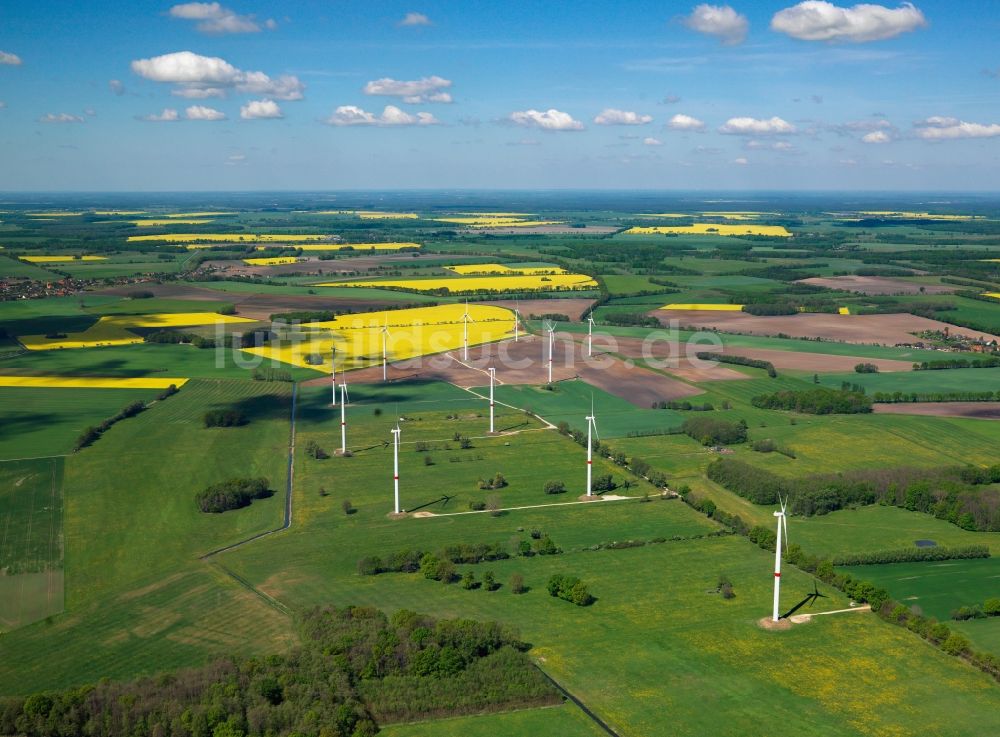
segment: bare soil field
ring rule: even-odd
[[[649,313],[667,327],[673,322],[681,327],[713,328],[720,331],[767,336],[785,335],[802,338],[818,338],[847,343],[887,345],[912,344],[920,341],[914,335],[925,330],[942,331],[947,328],[951,333],[986,340],[1000,340],[997,336],[906,313],[879,315],[843,315],[819,313],[805,313],[783,316],[757,316],[742,312],[728,312],[697,310],[655,310]]]
[[[1000,419],[1000,403],[994,402],[917,402],[915,403],[878,403],[874,405],[874,412],[882,414],[896,414],[972,418],[973,419]]]
[[[956,288],[939,285],[924,285],[896,278],[850,275],[829,277],[816,277],[799,280],[799,282],[816,286],[868,295],[920,294],[949,294],[954,292]]]
[[[855,366],[860,363],[871,363],[877,365],[880,372],[912,371],[912,362],[889,359],[880,359],[801,352],[733,347],[729,349],[724,347],[721,352],[770,362],[778,369],[809,371],[816,373],[843,373],[853,371]]]
[[[462,350],[389,364],[387,374],[390,381],[413,379],[447,381],[462,387],[481,386],[488,382],[486,368],[496,366],[498,382],[505,384],[545,384],[548,379],[546,343],[540,336],[523,336],[519,342],[510,340],[470,348],[468,364],[462,361]],[[649,408],[653,402],[683,398],[703,393],[699,388],[608,355],[597,355],[589,362],[584,355],[585,347],[558,333],[554,345],[553,380],[560,381],[578,378],[642,408]],[[377,383],[382,381],[382,366],[375,366],[348,373],[348,383]],[[327,376],[307,381],[308,385],[325,385],[330,381]]]
[[[564,299],[556,298],[554,299],[530,299],[517,301],[513,300],[497,300],[482,302],[484,304],[499,306],[512,310],[516,308],[520,311],[522,318],[527,319],[530,315],[557,314],[565,314],[573,321],[579,322],[584,311],[595,302],[591,299],[568,298]]]
[[[657,368],[686,381],[697,382],[720,380],[738,380],[751,378],[748,375],[722,365],[699,361],[694,354],[703,350],[712,350],[707,346],[689,346],[684,343],[671,343],[660,341],[647,343],[637,338],[628,338],[616,336],[605,336],[595,331],[594,340],[594,354],[611,352],[633,359],[655,359],[665,364]],[[586,338],[577,336],[576,339],[582,346],[581,350],[585,350]]]

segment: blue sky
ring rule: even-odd
[[[1000,154],[1000,5],[984,0],[848,7],[823,2],[737,1],[730,6],[669,2],[486,3],[482,2],[266,2],[235,0],[212,3],[13,1],[5,3],[0,40],[0,190],[119,190],[491,188],[839,189],[996,190]]]

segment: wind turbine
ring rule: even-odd
[[[466,299],[465,307],[465,311],[462,317],[464,328],[464,361],[468,362],[468,350],[469,346],[468,325],[470,321],[475,322],[475,320],[468,314],[468,302]]]
[[[399,463],[398,459],[399,451],[400,435],[401,431],[397,423],[396,428],[390,431],[393,435],[394,459],[394,473],[393,477],[394,485],[394,513],[398,515],[400,512],[399,487]]]
[[[346,377],[340,385],[341,392],[340,395],[340,401],[341,439],[342,443],[341,448],[341,454],[345,456],[347,451],[346,442],[346,414],[347,390]]]
[[[588,332],[587,353],[588,357],[592,357],[592,334],[594,323],[593,317],[588,314]]]
[[[545,327],[548,333],[548,383],[552,385],[553,377],[553,352],[554,330],[554,324],[550,322],[546,322]]]
[[[494,400],[494,386],[496,378],[496,369],[493,367],[489,367],[488,370],[490,381],[489,408],[490,410],[490,427],[489,431],[492,435],[495,432],[494,417],[495,410],[494,409],[495,405]]]
[[[335,347],[331,347],[331,387],[332,395],[331,404],[335,407],[337,400],[337,387],[336,378],[335,357],[336,351]]]
[[[387,381],[387,341],[389,334],[387,323],[387,317],[386,315],[384,324],[381,329],[382,339],[382,356],[383,378],[383,382]]]
[[[787,542],[787,529],[786,512],[787,500],[781,500],[781,509],[773,513],[777,520],[777,529],[775,559],[774,584],[773,613],[772,620],[777,623],[780,619],[779,612],[780,584],[781,568],[782,536],[783,531]]]
[[[519,312],[519,302],[515,299],[515,309],[514,307],[515,320],[514,333],[515,331],[514,340],[516,342],[518,342],[519,334],[520,313]]]
[[[599,437],[596,425],[596,419],[593,404],[593,395],[592,402],[591,414],[585,418],[587,422],[587,473],[586,496],[590,497],[593,496],[592,491],[592,449],[591,430],[599,441]]]

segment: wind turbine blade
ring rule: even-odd
[[[593,428],[594,434],[597,440],[600,441],[600,439],[597,428],[596,419],[592,420],[593,424]]]
[[[787,515],[783,513],[781,519],[783,529],[784,537],[784,545],[786,552],[789,544],[788,540],[787,521]]]

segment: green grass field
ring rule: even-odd
[[[586,416],[590,414],[592,398],[600,436],[608,438],[621,437],[633,432],[648,432],[663,431],[679,427],[684,418],[681,413],[669,410],[638,409],[630,402],[593,387],[579,380],[557,382],[552,391],[537,386],[521,385],[498,386],[495,391],[496,400],[516,407],[530,410],[554,424],[565,421],[574,429],[586,430]],[[488,387],[478,391],[488,393]]]
[[[63,605],[63,500],[62,496],[63,458],[0,463],[0,631],[13,629],[59,612]]]
[[[981,605],[987,598],[1000,596],[1000,558],[980,559],[856,566],[842,567],[848,572],[860,579],[870,581],[887,589],[895,599],[909,606],[919,606],[925,615],[947,621],[952,610],[962,606]]]
[[[387,726],[379,733],[385,737],[494,737],[499,734],[505,737],[526,737],[540,735],[557,735],[561,737],[602,737],[607,734],[574,705],[569,703],[556,707],[516,711],[506,713],[436,720],[428,722]]]
[[[59,280],[60,276],[49,271],[34,264],[23,262],[5,255],[0,255],[0,277],[11,277],[45,281],[50,280]]]
[[[1000,368],[988,368],[984,369],[966,369],[900,372],[869,374],[820,374],[820,384],[839,389],[843,382],[862,385],[869,394],[877,392],[896,392],[939,393],[974,391],[995,391],[1000,388]]]
[[[32,388],[0,387],[0,413],[5,419],[0,425],[0,460],[62,455],[72,451],[75,441],[86,427],[98,424],[132,402],[150,400],[158,394],[158,390],[114,389]],[[7,362],[0,362],[1,368]]]

